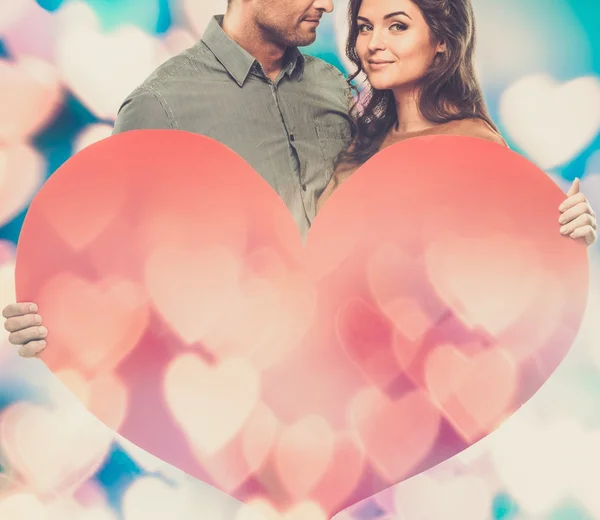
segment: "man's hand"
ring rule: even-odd
[[[36,304],[32,303],[18,303],[9,305],[2,311],[2,316],[6,318],[5,329],[10,332],[9,339],[10,343],[20,347],[18,353],[23,357],[29,358],[34,357],[42,351],[46,346],[45,338],[48,332],[46,328],[42,326],[42,320],[41,316],[37,314],[38,308]]]
[[[569,236],[574,239],[584,239],[587,245],[590,246],[597,240],[597,222],[595,213],[584,194],[580,192],[580,180],[576,178],[570,188],[567,194],[567,198],[559,207],[559,211],[562,213],[559,219],[561,226],[560,230],[561,234]]]

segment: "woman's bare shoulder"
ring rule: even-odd
[[[469,137],[475,137],[487,140],[506,146],[506,143],[500,134],[495,131],[486,121],[478,118],[470,118],[454,121],[448,124],[448,133]]]

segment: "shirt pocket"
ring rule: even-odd
[[[338,156],[349,144],[351,134],[349,124],[347,123],[337,123],[331,124],[315,125],[315,129],[319,146],[322,156],[324,166],[324,173],[328,181],[333,173],[334,167],[334,163]]]

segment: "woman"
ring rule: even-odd
[[[481,89],[476,78],[474,63],[475,32],[474,17],[470,0],[350,0],[349,7],[350,30],[346,48],[347,55],[358,70],[348,79],[350,83],[363,71],[369,80],[369,88],[360,94],[359,99],[352,109],[353,123],[353,138],[349,147],[337,159],[334,175],[317,202],[317,212],[341,183],[377,152],[390,145],[412,137],[443,134],[462,135],[486,139],[507,146],[489,116]],[[562,218],[561,232],[575,238],[583,238],[589,246],[596,240],[596,218],[583,194],[578,193],[579,185],[578,180],[569,191]]]

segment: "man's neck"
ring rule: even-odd
[[[265,73],[271,80],[275,80],[283,68],[286,47],[272,41],[267,38],[262,30],[253,23],[248,23],[249,18],[242,13],[241,9],[234,12],[229,12],[225,14],[222,27],[225,33],[234,41],[255,58],[261,65]]]

